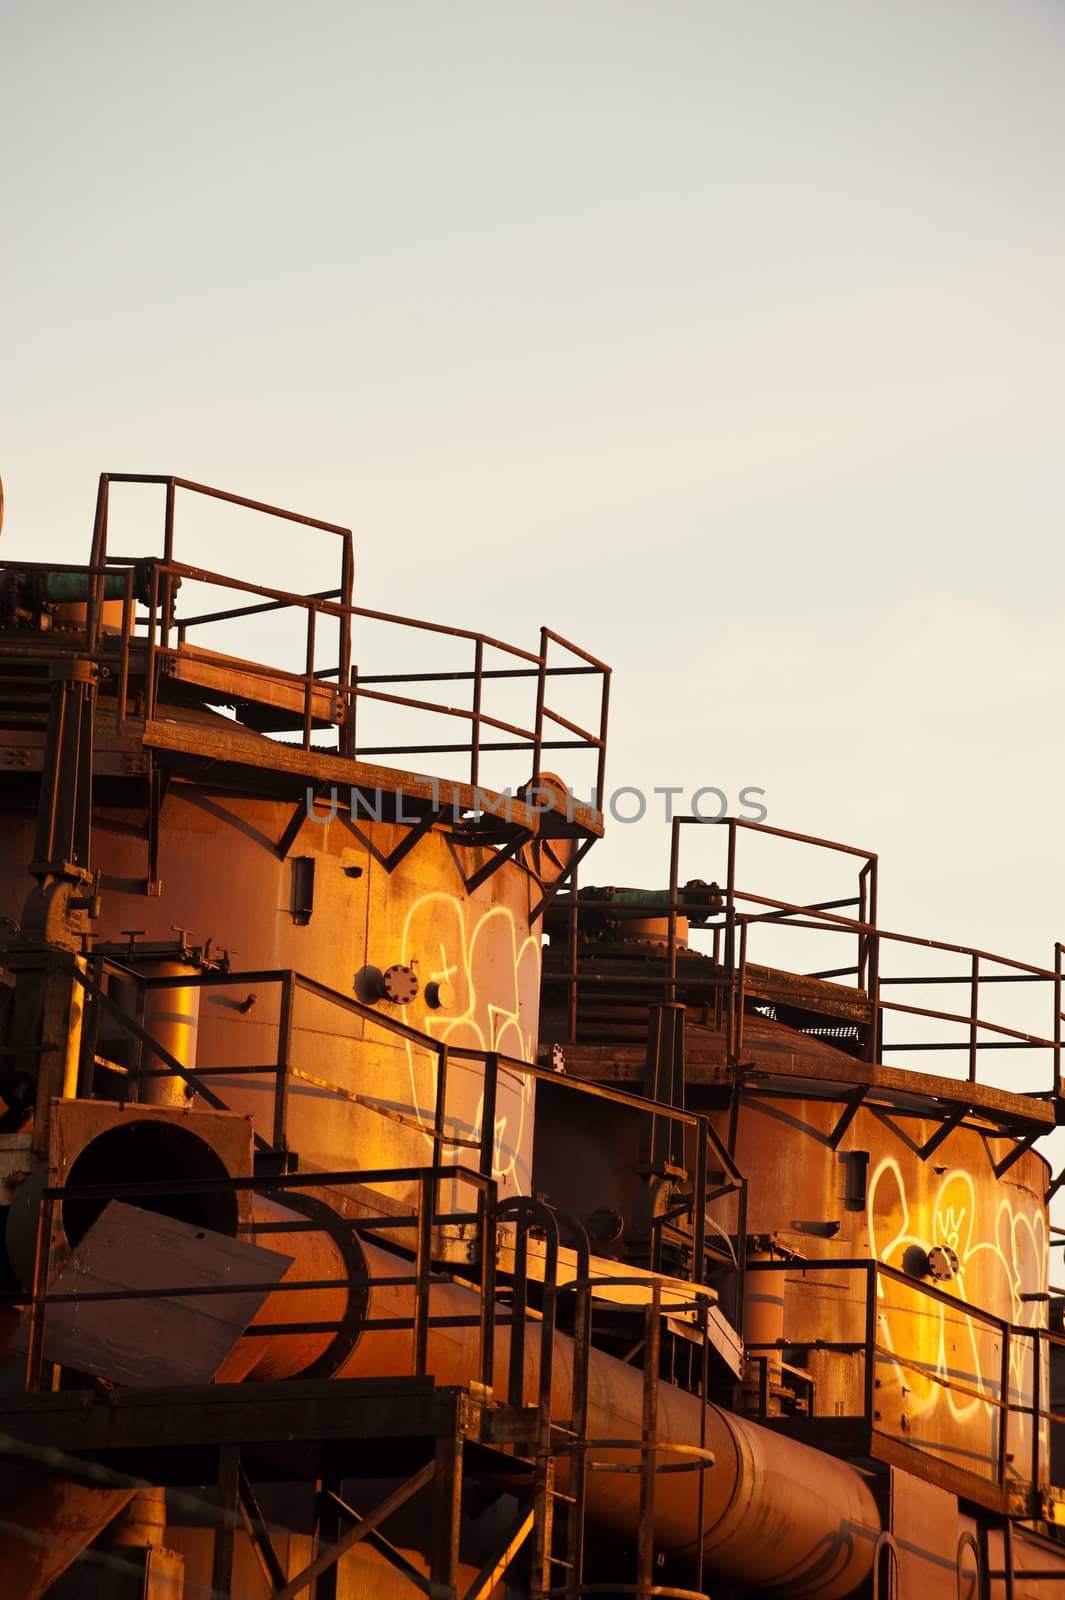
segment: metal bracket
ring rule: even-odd
[[[449,808],[444,807],[427,812],[409,831],[394,849],[387,855],[378,849],[372,841],[355,823],[349,816],[341,818],[343,823],[387,874],[391,874],[405,858],[419,841],[442,819]]]
[[[862,1085],[847,1097],[845,1106],[828,1141],[831,1148],[837,1151],[843,1138],[868,1095],[870,1086]]]
[[[519,829],[516,835],[500,850],[493,854],[489,860],[468,877],[458,856],[453,838],[449,834],[447,844],[461,878],[466,893],[471,894],[486,881],[520,850],[536,836],[529,830]]]

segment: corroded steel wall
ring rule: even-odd
[[[469,876],[489,858],[487,850],[456,846],[454,855],[443,832],[431,832],[389,873],[340,818],[326,824],[306,820],[288,860],[279,859],[275,845],[292,817],[292,803],[208,795],[189,785],[174,785],[165,802],[160,833],[158,898],[108,887],[95,931],[100,940],[121,942],[125,930],[139,929],[147,940],[173,941],[175,926],[230,952],[234,969],[294,969],[345,995],[354,995],[356,975],[368,966],[415,965],[420,993],[406,1006],[381,1001],[377,1009],[444,1043],[536,1060],[541,942],[529,925],[530,905],[540,892],[518,861],[505,863],[469,895],[458,864]],[[435,1054],[309,995],[302,995],[294,1015],[292,1061],[296,1068],[373,1104],[357,1104],[297,1078],[289,1087],[289,1143],[307,1164],[324,1168],[422,1166],[429,1158],[436,1080]],[[246,1011],[238,1008],[246,996],[231,989],[206,992],[199,1008],[197,1065],[264,1066],[276,1059],[280,990],[264,985]],[[515,1074],[502,1072],[496,1109],[495,1166],[503,1195],[529,1193],[533,1122],[532,1085]],[[95,816],[94,851],[106,885],[144,878],[145,844],[127,831],[144,816],[105,810]],[[24,870],[32,849],[32,819],[0,816],[0,915],[18,916],[31,883]],[[457,1138],[477,1138],[481,1129],[482,1073],[478,1064],[453,1061],[449,1070],[446,1126]],[[253,1115],[259,1132],[272,1135],[274,1074],[211,1081],[231,1108]],[[293,919],[293,856],[314,861],[313,910],[306,926]],[[360,820],[358,827],[385,858],[409,832],[408,827]],[[448,1004],[439,1009],[427,1003],[426,988],[434,982],[449,986]],[[445,1158],[471,1160],[470,1150],[458,1145]]]
[[[821,1353],[808,1347],[816,1341],[863,1343],[866,1325],[865,1273],[832,1267],[833,1260],[872,1258],[904,1274],[905,1281],[880,1278],[875,1309],[874,1421],[882,1433],[983,1478],[994,1479],[1004,1447],[1006,1481],[1030,1482],[1031,1430],[1028,1420],[1014,1413],[1003,1441],[999,1408],[1004,1376],[1012,1401],[1031,1404],[1034,1370],[1029,1340],[1004,1341],[999,1322],[1033,1328],[1045,1326],[1048,1253],[1047,1162],[1028,1151],[999,1178],[993,1169],[1014,1143],[967,1128],[956,1129],[924,1160],[918,1152],[941,1126],[941,1121],[860,1109],[837,1150],[829,1142],[842,1108],[827,1100],[748,1098],[739,1117],[736,1157],[749,1182],[749,1231],[770,1236],[794,1257],[780,1273],[752,1274],[750,1287],[782,1288],[784,1354],[815,1377],[817,1413],[831,1417],[862,1414],[866,1363],[863,1353]],[[946,1246],[958,1257],[955,1276],[936,1284],[927,1269],[928,1252]],[[848,1158],[857,1152],[869,1155],[863,1191],[848,1193]]]

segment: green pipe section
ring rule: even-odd
[[[65,572],[53,571],[45,574],[45,593],[48,601],[61,604],[86,602],[91,598],[93,581],[87,573],[75,571]],[[126,592],[126,572],[105,573],[102,582],[102,600],[122,600]]]

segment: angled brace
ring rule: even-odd
[[[447,839],[447,845],[463,883],[466,893],[471,893],[486,881],[521,849],[535,837],[534,832],[520,828],[503,849],[493,854],[489,860],[468,877],[459,858],[455,844],[450,834]]]
[[[571,882],[576,869],[596,840],[597,835],[587,835],[577,849],[572,859],[558,879],[552,884],[544,888],[542,898],[530,914],[530,924],[535,923],[553,902],[559,891]]]
[[[869,1085],[862,1085],[847,1097],[846,1103],[833,1131],[829,1137],[829,1145],[833,1150],[837,1150],[843,1138],[865,1100],[869,1091]]]
[[[444,816],[449,808],[443,807],[426,813],[387,856],[377,848],[369,837],[348,817],[341,818],[344,824],[386,873],[391,874],[417,844]]]
[[[920,1149],[916,1153],[921,1161],[926,1161],[964,1120],[969,1113],[970,1107],[962,1106],[948,1116]]]
[[[1043,1134],[1044,1129],[1038,1129],[1023,1137],[993,1168],[993,1172],[996,1179],[1000,1178],[1024,1155],[1031,1149],[1035,1142]]]

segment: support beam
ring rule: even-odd
[[[212,1589],[217,1600],[231,1600],[232,1592],[235,1529],[239,1518],[239,1489],[240,1459],[239,1448],[234,1445],[222,1445],[219,1451],[217,1485],[218,1507],[218,1521],[215,1528],[212,1567]]]
[[[306,1568],[272,1596],[270,1600],[293,1600],[305,1591],[313,1580],[337,1563],[345,1553],[362,1540],[397,1509],[411,1499],[434,1477],[436,1463],[431,1461],[385,1499],[359,1523],[350,1529],[328,1549],[321,1552]]]
[[[436,1444],[432,1526],[430,1538],[430,1579],[444,1594],[457,1595],[457,1582],[463,1472],[463,1440],[456,1413],[449,1432],[439,1438]]]
[[[499,1553],[485,1562],[463,1600],[488,1600],[529,1537],[534,1523],[534,1507],[527,1503],[519,1512],[515,1530]]]

